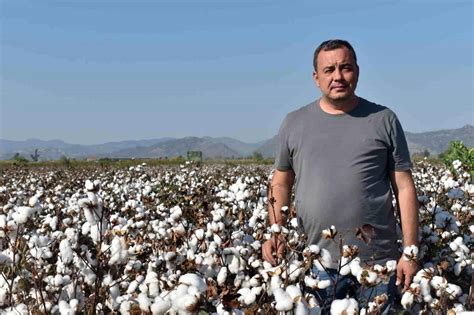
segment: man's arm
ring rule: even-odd
[[[281,209],[284,206],[289,206],[290,200],[290,196],[294,181],[295,175],[292,170],[284,171],[275,170],[268,193],[268,203],[269,223],[270,225],[274,224],[285,225],[287,218],[282,214]],[[277,263],[273,255],[275,251],[278,257],[282,257],[284,252],[284,241],[273,235],[272,238],[264,243],[262,247],[262,255],[264,259],[274,265]]]
[[[415,186],[412,178],[411,171],[391,171],[390,176],[392,185],[396,198],[398,206],[403,236],[403,243],[404,247],[412,245],[418,246],[418,229],[419,225],[418,218],[418,211],[419,207],[417,199]],[[418,267],[415,261],[408,261],[402,258],[399,261],[397,268],[397,285],[404,283],[404,289],[408,288]]]

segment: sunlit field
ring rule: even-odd
[[[294,208],[284,209],[288,217],[288,226],[268,226],[268,184],[272,166],[260,164],[199,164],[183,162],[165,165],[142,163],[133,166],[85,165],[3,166],[0,173],[0,313],[22,314],[39,313],[72,314],[76,313],[169,314],[206,313],[229,314],[278,313],[319,314],[324,303],[333,314],[379,314],[386,302],[387,296],[373,294],[369,301],[357,301],[353,299],[322,301],[318,292],[338,279],[322,280],[317,276],[331,258],[325,249],[305,244],[305,239],[298,227]],[[411,257],[419,262],[420,269],[408,291],[401,293],[396,302],[399,312],[459,313],[468,309],[473,302],[470,290],[472,278],[472,252],[474,236],[473,213],[474,186],[470,181],[469,169],[457,160],[450,169],[421,160],[417,162],[413,173],[420,203],[420,251]],[[390,261],[385,265],[373,265],[358,258],[358,249],[350,244],[342,244],[338,275],[352,275],[365,289],[373,291],[393,275],[396,269],[396,261]],[[284,235],[287,247],[284,258],[275,267],[261,260],[261,245],[273,233]],[[322,235],[344,243],[336,227],[328,227]],[[370,232],[360,236],[370,240]]]

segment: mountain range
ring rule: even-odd
[[[254,143],[248,143],[227,137],[207,137],[159,138],[147,140],[131,140],[92,145],[71,144],[60,140],[47,140],[30,139],[23,141],[16,141],[0,139],[0,160],[10,159],[17,153],[29,159],[38,148],[39,160],[55,160],[64,156],[77,159],[96,158],[150,158],[186,156],[187,151],[202,151],[203,158],[238,158],[251,156],[255,152],[261,153],[263,157],[273,157],[277,149],[277,135],[270,139]],[[467,147],[474,147],[474,125],[467,125],[461,128],[440,130],[420,133],[405,132],[409,148],[411,154],[421,153],[426,150],[432,155],[437,155],[446,150],[451,140],[462,140]]]

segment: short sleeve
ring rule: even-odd
[[[288,171],[293,169],[293,161],[290,152],[288,141],[289,137],[288,124],[288,115],[283,121],[280,127],[277,138],[278,143],[278,147],[275,158],[275,168],[280,171]]]
[[[403,171],[410,170],[412,167],[410,156],[407,143],[404,132],[398,118],[394,115],[391,123],[390,130],[390,147],[388,159],[388,167],[390,171]]]

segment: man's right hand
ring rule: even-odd
[[[285,241],[283,236],[274,234],[271,238],[264,243],[262,247],[262,256],[264,260],[270,263],[274,266],[278,265],[277,264],[277,260],[278,258],[282,258],[284,257],[285,247]],[[275,256],[276,253],[276,258]]]

